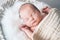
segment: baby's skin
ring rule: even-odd
[[[33,4],[27,3],[25,4],[24,4],[20,7],[19,12],[20,17],[24,20],[24,24],[19,26],[21,30],[25,32],[28,36],[28,37],[32,39],[32,34],[36,28],[37,26],[48,13],[50,9],[51,8],[46,7],[42,9],[42,11],[44,14],[43,16],[42,14]]]

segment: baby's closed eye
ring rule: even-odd
[[[30,18],[25,18],[24,21],[28,21],[29,19]]]

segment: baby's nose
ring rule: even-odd
[[[34,18],[32,17],[30,17],[30,21],[34,20]]]

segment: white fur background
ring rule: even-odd
[[[14,5],[9,8],[7,8],[4,12],[4,14],[2,20],[2,25],[4,34],[6,39],[9,40],[30,40],[23,31],[19,30],[19,26],[22,22],[22,21],[19,17],[19,12],[18,14],[19,8],[20,6],[26,2],[20,2],[22,1],[18,2],[15,2]],[[48,6],[50,6],[42,2],[36,2],[38,1],[31,3],[34,4],[37,8],[41,10],[43,7]]]

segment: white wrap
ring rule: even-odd
[[[33,40],[60,40],[60,11],[54,8],[52,8],[49,13],[40,23],[37,27],[33,34]]]

